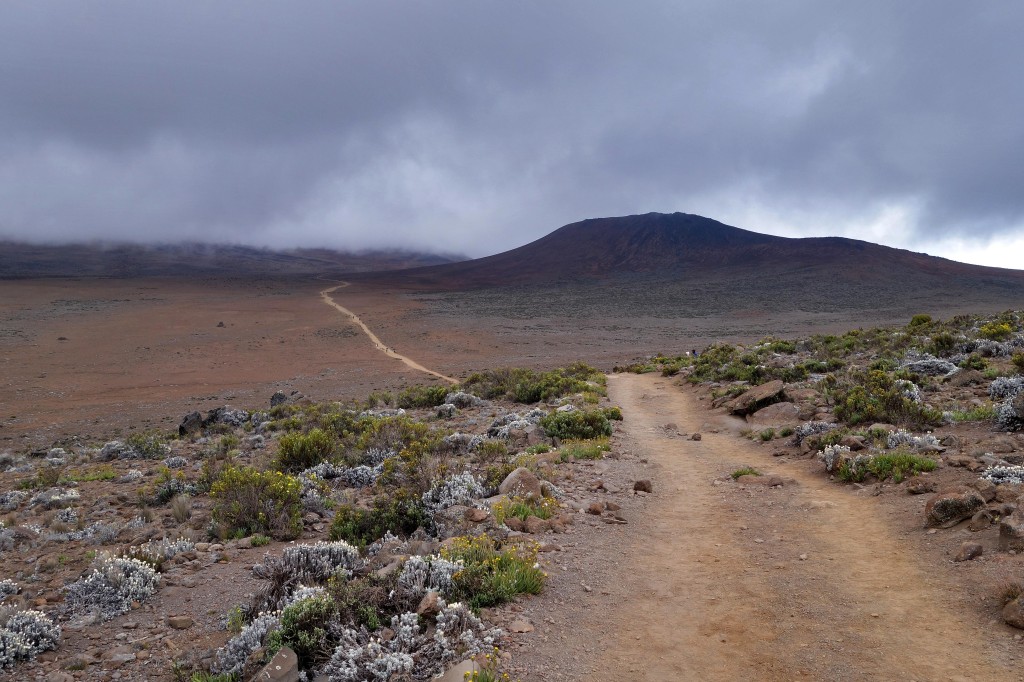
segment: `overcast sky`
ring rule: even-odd
[[[0,3],[0,237],[48,241],[95,239],[154,241],[205,240],[270,246],[401,247],[480,256],[518,246],[577,219],[654,211],[698,213],[742,228],[787,236],[843,235],[982,264],[1024,268],[1024,3],[1015,1],[887,0],[615,1],[502,0],[167,1],[36,1]]]

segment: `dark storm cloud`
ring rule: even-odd
[[[567,222],[593,216],[664,210],[697,212],[750,228],[794,234],[845,234],[925,249],[942,237],[1018,236],[1024,229],[1024,172],[1017,158],[1024,142],[1019,72],[1024,60],[1024,6],[1015,3],[891,2],[489,2],[481,0],[393,3],[375,2],[38,2],[4,5],[0,15],[0,235],[19,238],[205,239],[276,245],[407,246],[481,254],[521,244]]]

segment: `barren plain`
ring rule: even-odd
[[[1000,619],[999,586],[1022,573],[1021,556],[998,551],[997,525],[982,532],[925,528],[922,496],[908,495],[904,485],[840,485],[823,474],[820,462],[788,443],[750,440],[746,422],[711,408],[712,394],[656,375],[612,375],[608,396],[625,414],[604,460],[567,462],[549,473],[579,516],[566,535],[543,536],[540,561],[550,577],[543,593],[486,614],[505,629],[503,668],[523,681],[648,679],[1017,680],[1021,634]],[[4,379],[0,426],[0,450],[15,457],[57,445],[93,447],[135,431],[174,431],[183,414],[227,405],[264,410],[272,393],[355,404],[371,392],[445,381],[403,361],[461,381],[475,371],[502,366],[550,368],[582,359],[603,370],[659,352],[678,354],[719,342],[751,342],[764,336],[790,337],[906,322],[912,314],[991,313],[1019,304],[990,293],[951,302],[945,293],[902,301],[896,291],[854,294],[835,306],[812,302],[799,307],[750,297],[736,310],[736,292],[756,289],[756,281],[672,286],[647,279],[448,292],[358,282],[331,291],[332,301],[359,316],[363,329],[321,295],[338,283],[314,278],[266,280],[25,280],[0,282],[0,347]],[[50,680],[173,679],[168,662],[224,644],[223,611],[258,588],[249,570],[260,552],[234,540],[219,551],[172,570],[152,603],[108,623],[67,631],[65,644],[76,657],[52,656],[6,673]],[[976,426],[955,430],[964,450],[993,442],[1024,451],[1024,441]],[[964,484],[969,471],[946,467],[931,476],[932,489]],[[979,561],[955,563],[950,559],[967,540],[980,540],[986,555]],[[734,481],[731,472],[754,467],[779,484]],[[104,657],[103,644],[116,640],[126,656],[120,663]],[[652,495],[632,491],[640,480],[654,481]],[[187,618],[190,630],[176,634],[170,619]],[[49,583],[41,602],[61,599]],[[323,527],[308,530],[303,539],[322,539]]]

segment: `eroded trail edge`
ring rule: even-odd
[[[730,472],[748,464],[772,466],[770,454],[730,432],[730,418],[710,414],[692,393],[654,375],[614,375],[608,378],[609,396],[625,412],[623,447],[649,460],[659,471],[646,520],[636,525],[623,551],[617,584],[631,597],[604,619],[606,630],[589,634],[600,639],[604,653],[590,679],[761,680],[1011,680],[1020,676],[989,651],[982,631],[966,626],[949,599],[949,585],[891,532],[873,500],[797,469],[777,471],[786,479],[783,487],[742,486],[727,479]],[[699,442],[687,437],[702,431]]]
[[[335,286],[319,291],[320,295],[325,303],[345,315],[365,333],[376,349],[391,358],[399,360],[412,369],[431,375],[452,384],[457,384],[458,380],[426,367],[406,356],[398,353],[381,341],[373,331],[353,312],[337,303],[330,294],[341,288],[349,286],[349,282],[341,282]]]

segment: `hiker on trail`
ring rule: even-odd
[[[698,351],[695,348],[692,352],[693,357],[698,357],[699,355]]]

